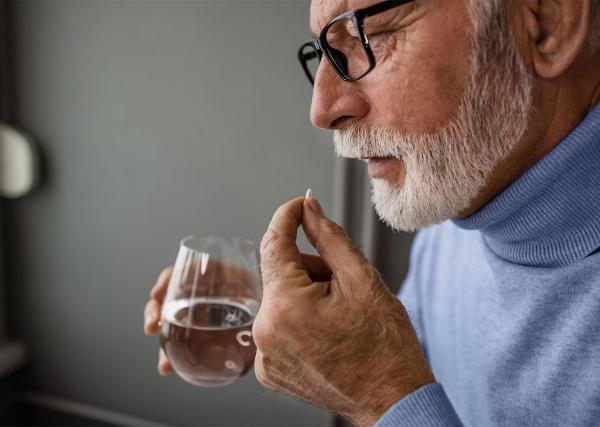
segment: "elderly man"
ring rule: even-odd
[[[380,217],[395,229],[410,230],[431,226],[416,235],[409,274],[398,299],[387,291],[381,278],[339,226],[327,218],[315,198],[293,200],[278,208],[261,244],[265,299],[252,329],[258,350],[254,371],[263,384],[341,414],[359,426],[550,425],[591,425],[600,423],[600,105],[600,2],[589,0],[347,0],[312,0],[310,25],[319,38],[302,46],[299,57],[314,88],[310,119],[316,126],[333,130],[336,152],[343,157],[367,159],[373,186],[373,202]],[[163,273],[148,304],[146,331],[154,333],[167,275]],[[321,256],[301,255],[294,241],[300,224]],[[158,369],[165,374],[170,367],[163,355]]]

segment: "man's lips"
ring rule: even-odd
[[[368,162],[368,173],[370,177],[375,178],[384,178],[386,177],[391,178],[397,171],[397,162],[401,162],[401,160],[393,157],[374,157],[370,158],[367,158]]]

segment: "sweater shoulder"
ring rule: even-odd
[[[429,270],[447,266],[454,263],[458,258],[476,254],[481,256],[483,248],[483,240],[480,232],[476,230],[466,230],[462,229],[450,221],[445,222],[419,231],[415,239],[415,243],[411,255],[411,263],[415,258],[415,262],[422,266],[420,268]]]

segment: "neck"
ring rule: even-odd
[[[534,95],[535,101],[530,114],[529,127],[511,155],[498,164],[490,177],[488,185],[484,187],[473,201],[470,207],[460,213],[459,217],[463,218],[473,214],[504,190],[548,153],[567,135],[575,128],[600,100],[600,73],[595,70],[600,70],[600,63],[596,63],[575,67],[565,75],[550,81],[541,80],[537,82]],[[595,72],[588,72],[591,68]]]
[[[456,225],[465,229],[480,231],[490,250],[497,256],[511,263],[539,267],[559,267],[583,260],[600,248],[600,141],[600,106],[596,106],[555,148],[529,169],[506,189],[471,216],[452,220]]]

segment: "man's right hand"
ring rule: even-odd
[[[157,335],[160,330],[162,305],[166,294],[173,267],[167,267],[159,275],[155,284],[150,293],[150,299],[147,303],[144,310],[144,333],[150,336]],[[159,351],[157,369],[160,375],[165,376],[171,373],[173,369],[162,348]]]

